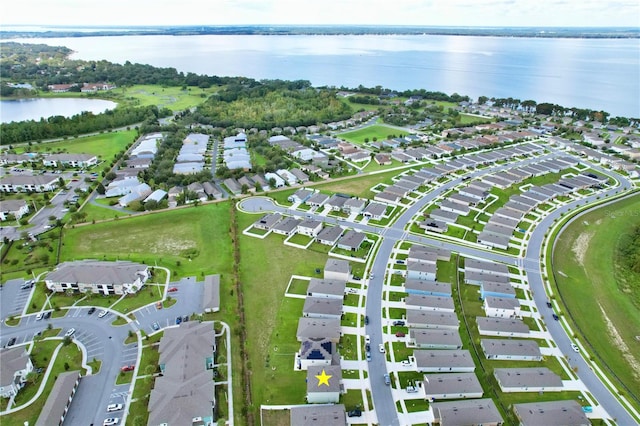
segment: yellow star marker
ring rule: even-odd
[[[327,375],[324,369],[323,369],[321,374],[315,376],[318,380],[318,387],[319,387],[323,384],[327,385],[325,386],[330,386],[329,383],[329,379],[333,376],[331,375]]]

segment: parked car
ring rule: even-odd
[[[579,352],[579,348],[575,343],[571,343],[571,347],[574,352]]]
[[[403,360],[402,362],[401,360],[401,365],[406,366],[411,366],[411,361],[407,360]]]
[[[119,422],[119,418],[108,418],[103,421],[103,426],[114,426],[118,424]]]
[[[360,409],[353,409],[355,410],[351,410],[347,412],[348,417],[361,417],[362,413]]]
[[[386,374],[386,372],[383,376],[384,380],[386,385],[390,385],[391,381],[390,383],[390,378],[389,374]]]
[[[393,321],[393,325],[396,326],[403,326],[405,325],[405,321],[401,320],[395,320],[397,321]]]
[[[6,347],[9,347],[14,345],[16,341],[16,337],[13,337],[7,342]]]
[[[547,300],[546,304],[548,308],[552,308],[552,304],[550,300]]]
[[[158,309],[159,310],[163,308],[162,302],[158,301],[160,302],[157,302],[155,306],[157,310]]]
[[[370,337],[369,335],[365,335],[365,343],[370,343]]]
[[[44,319],[49,319],[51,316],[51,311],[48,311],[44,313]]]
[[[406,390],[408,394],[409,393],[417,393],[418,391],[418,389],[414,386],[407,386]]]
[[[65,333],[65,337],[71,337],[75,332],[75,328],[71,328]]]
[[[103,310],[99,313],[98,317],[101,318],[107,315],[108,311],[104,310]]]
[[[552,316],[554,320],[558,321],[559,320],[559,316],[558,315],[554,313]]]
[[[365,316],[364,320],[364,324],[367,325],[369,324],[369,317],[367,316]]]
[[[135,369],[135,365],[127,365],[122,367],[121,366],[121,371],[124,372],[133,371]]]
[[[168,289],[168,292],[174,292],[178,291],[178,288],[176,287],[172,287]]]
[[[384,353],[386,352],[384,345],[385,344],[380,343],[382,344],[379,344],[379,352]]]
[[[370,351],[370,344],[368,343],[365,344],[365,349],[366,351]]]
[[[182,318],[182,322],[187,322],[189,320],[189,316],[188,315],[184,315]]]
[[[95,307],[91,307],[88,311],[88,315],[92,315],[96,310],[96,308]]]
[[[111,412],[118,411],[122,410],[123,406],[122,404],[117,404],[113,403],[115,404],[109,404],[107,407],[107,412]]]
[[[371,355],[370,351],[366,351],[366,359],[367,361],[371,361]]]
[[[44,314],[45,313],[41,312],[36,315],[36,321],[42,320],[44,316]]]
[[[177,316],[179,317],[176,317],[175,322],[175,324],[181,324],[182,320],[181,316]]]
[[[157,331],[158,330],[160,329],[159,324],[156,322],[155,321],[152,325],[152,328]]]
[[[395,333],[396,337],[405,337],[405,333],[403,332],[399,332],[401,331]]]

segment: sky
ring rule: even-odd
[[[247,24],[280,25],[399,25],[502,27],[512,26],[586,27],[591,26],[640,27],[640,0],[634,0],[109,0],[20,0],[10,10],[5,4],[0,23],[0,28],[13,25],[117,26],[166,25],[243,25]]]

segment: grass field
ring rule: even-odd
[[[134,130],[126,130],[117,132],[105,133],[93,136],[77,138],[71,138],[67,140],[41,144],[32,144],[32,146],[22,146],[16,149],[24,151],[47,153],[61,152],[70,153],[83,153],[96,155],[101,159],[110,161],[115,155],[126,148],[126,146],[134,141],[138,132]]]
[[[337,136],[350,142],[359,144],[363,144],[366,140],[373,141],[375,137],[377,141],[387,140],[388,136],[393,134],[398,135],[403,132],[401,130],[381,124],[377,124],[375,125],[369,126],[356,130],[338,134]]]
[[[246,317],[247,338],[246,345],[250,364],[254,407],[249,407],[257,413],[258,404],[282,404],[303,403],[305,392],[305,372],[294,372],[294,353],[300,348],[295,335],[299,318],[302,314],[303,300],[283,297],[287,285],[292,274],[307,276],[318,276],[315,272],[316,268],[323,269],[327,258],[327,254],[285,246],[280,236],[272,235],[263,240],[242,235],[239,237],[240,247],[240,279],[242,284]],[[244,229],[260,216],[238,213],[238,229]]]
[[[314,185],[314,188],[321,190],[322,192],[343,193],[358,197],[373,199],[375,194],[370,190],[380,183],[391,183],[391,178],[399,174],[401,171],[396,170],[387,172],[355,178]]]
[[[165,107],[170,109],[175,112],[196,106],[203,102],[211,95],[219,90],[218,87],[214,87],[206,89],[202,89],[194,87],[188,87],[185,91],[180,87],[163,87],[156,85],[137,85],[129,87],[115,89],[114,93],[123,97],[128,100],[135,100],[139,106],[156,105],[160,108]]]
[[[226,272],[231,270],[232,261],[231,252],[229,208],[229,203],[216,203],[207,205],[121,219],[91,225],[81,226],[65,231],[64,243],[61,252],[61,261],[87,258],[116,260],[129,260],[167,267],[173,272],[172,280],[179,276]]]
[[[554,276],[560,300],[565,307],[568,318],[576,327],[579,339],[585,343],[589,352],[595,354],[596,360],[607,366],[635,397],[635,406],[640,409],[640,343],[638,339],[640,327],[640,312],[633,304],[616,279],[615,247],[621,237],[633,227],[640,224],[640,196],[636,196],[599,208],[582,216],[563,230],[556,243],[553,259]]]

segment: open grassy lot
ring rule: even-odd
[[[380,183],[392,184],[391,178],[399,174],[401,172],[397,171],[392,171],[343,180],[325,183],[313,186],[323,192],[343,193],[363,198],[368,198],[373,199],[375,194],[370,190]]]
[[[32,152],[49,153],[63,152],[68,153],[79,153],[94,154],[104,160],[111,160],[116,154],[124,149],[136,139],[137,131],[133,130],[123,131],[99,134],[99,135],[70,139],[62,141],[40,144],[34,144],[31,146],[22,146],[16,150],[19,150]]]
[[[141,106],[156,105],[160,108],[166,107],[175,112],[196,106],[203,102],[212,94],[218,91],[219,87],[212,87],[207,89],[203,89],[194,87],[188,87],[184,90],[180,87],[166,87],[155,85],[135,85],[130,87],[114,89],[114,93],[121,96],[130,101],[135,101],[137,105]]]
[[[338,134],[337,136],[350,142],[360,144],[365,143],[365,139],[373,142],[374,138],[378,141],[386,140],[388,136],[393,134],[398,135],[403,132],[398,129],[380,124],[374,124],[376,125],[369,126],[356,130]]]
[[[231,243],[229,231],[230,223],[228,203],[216,203],[195,207],[168,211],[77,227],[66,231],[61,252],[61,260],[68,260],[88,258],[115,260],[132,260],[152,265],[167,266],[172,272],[172,280],[180,276],[227,272],[231,270]]]
[[[557,240],[552,260],[557,293],[560,301],[565,307],[567,317],[590,353],[595,354],[595,359],[616,375],[618,381],[627,389],[626,394],[633,399],[636,407],[640,408],[640,332],[640,310],[631,302],[630,293],[639,291],[639,286],[621,282],[622,275],[617,272],[618,265],[615,258],[616,246],[624,234],[640,224],[640,196],[635,196],[592,211],[582,216],[562,231]]]
[[[292,274],[307,276],[318,276],[316,269],[323,270],[328,255],[313,251],[294,248],[282,244],[282,238],[272,235],[263,240],[240,235],[240,278],[243,290],[247,332],[246,347],[250,363],[253,400],[255,415],[260,404],[284,404],[303,403],[305,394],[305,372],[294,372],[294,353],[300,348],[295,336],[298,319],[302,314],[303,300],[284,298],[284,292]],[[260,216],[238,213],[238,229],[244,229]]]

